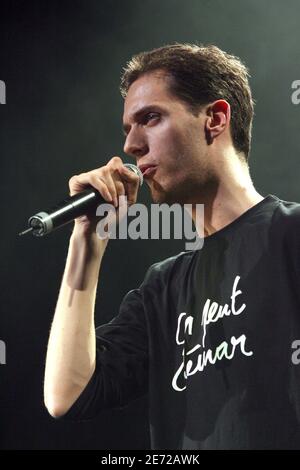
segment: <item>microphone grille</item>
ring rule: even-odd
[[[123,165],[132,171],[139,176],[140,180],[140,186],[142,186],[143,182],[143,175],[141,171],[136,165],[128,163],[126,163]]]

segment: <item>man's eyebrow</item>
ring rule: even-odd
[[[164,111],[162,110],[164,109],[157,105],[147,105],[136,111],[133,115],[133,121],[137,121],[140,117],[150,111],[156,111],[154,110],[160,111]],[[122,129],[123,135],[126,136],[127,136],[127,132],[130,126],[129,124],[123,124]]]

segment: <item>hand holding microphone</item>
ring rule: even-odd
[[[37,236],[43,236],[75,219],[75,228],[79,227],[85,231],[90,232],[95,229],[98,221],[96,214],[96,209],[99,204],[106,202],[118,207],[118,197],[126,194],[129,206],[136,202],[138,189],[143,182],[143,176],[140,170],[135,165],[123,163],[120,157],[113,157],[106,165],[92,171],[73,176],[69,181],[70,197],[60,203],[47,211],[42,211],[29,218],[28,222],[29,228],[18,235],[22,235],[31,232]]]

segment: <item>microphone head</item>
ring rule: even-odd
[[[139,176],[140,182],[140,186],[142,186],[144,178],[143,179],[143,175],[141,171],[136,165],[128,163],[126,163],[123,165],[132,171]]]

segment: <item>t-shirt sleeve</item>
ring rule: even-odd
[[[281,263],[282,269],[286,265],[288,279],[291,286],[293,286],[295,294],[300,302],[300,204],[298,203],[283,201],[279,206],[275,212],[270,236],[272,241],[276,243],[275,245],[269,244],[275,254],[274,259],[276,263]],[[285,256],[283,261],[280,256]]]
[[[284,207],[281,208],[281,230],[283,231],[284,235],[283,239],[285,255],[288,257],[288,261],[293,272],[297,277],[300,281],[300,203],[286,202]]]
[[[139,397],[146,394],[148,390],[148,342],[142,291],[142,287],[129,291],[122,300],[118,315],[108,323],[96,328],[96,366],[95,371],[89,382],[79,397],[69,410],[62,418],[73,420],[87,420],[96,416],[101,410],[122,407]]]

